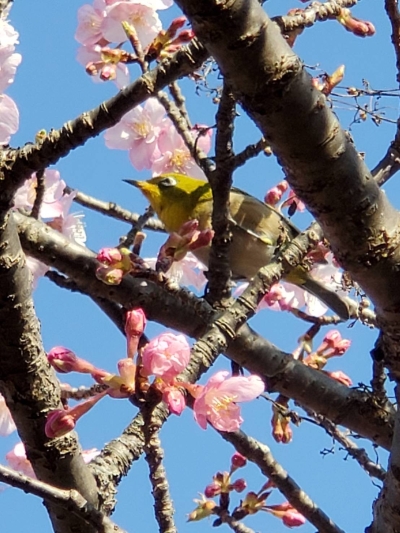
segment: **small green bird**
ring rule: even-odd
[[[269,263],[278,248],[298,235],[300,231],[278,211],[250,195],[236,188],[231,189],[229,206],[232,238],[229,254],[230,267],[234,279],[252,279],[259,269]],[[169,233],[177,232],[186,221],[198,219],[200,231],[211,227],[212,203],[212,191],[208,182],[177,173],[167,173],[146,181],[123,180],[139,189],[148,200]],[[297,266],[286,279],[313,294],[344,320],[349,319],[349,310],[347,304],[340,296],[312,278],[304,268]],[[207,266],[210,247],[205,246],[193,252],[199,260]]]

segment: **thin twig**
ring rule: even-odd
[[[45,170],[43,169],[36,172],[37,185],[36,186],[36,194],[33,206],[31,212],[31,216],[36,219],[40,218],[39,217],[40,210],[43,200],[45,191],[45,187],[44,176]]]
[[[234,154],[233,166],[235,169],[239,167],[244,165],[248,160],[257,156],[263,152],[269,155],[273,152],[268,153],[269,146],[267,142],[263,137],[257,143],[249,145],[241,152],[235,155]]]
[[[108,202],[100,200],[75,189],[73,189],[67,186],[63,191],[68,194],[75,192],[74,202],[102,214],[121,221],[133,224],[137,224],[141,216],[138,214],[125,209],[113,202]],[[157,218],[151,218],[146,221],[145,227],[154,231],[165,232],[164,225]]]
[[[154,500],[154,505],[155,515],[159,528],[160,533],[176,533],[177,530],[173,518],[174,510],[165,469],[163,463],[164,454],[159,437],[159,432],[164,421],[157,417],[153,416],[153,409],[146,406],[143,410],[144,422],[143,431],[145,439],[145,444],[144,448],[146,461],[148,464],[150,473],[149,476],[152,487],[152,492]]]
[[[181,90],[177,81],[175,81],[168,86],[172,97],[174,101],[182,116],[186,122],[189,129],[192,129],[191,121],[190,120],[185,103],[186,99],[184,95]]]
[[[400,44],[399,40],[400,28],[400,14],[398,8],[398,0],[385,0],[385,10],[389,19],[391,25],[392,31],[391,38],[395,54],[396,60],[397,76],[397,80],[400,84]]]
[[[273,456],[268,446],[262,443],[240,431],[230,433],[220,432],[221,436],[235,447],[236,450],[253,462],[258,466],[263,474],[268,477],[291,504],[296,509],[311,523],[320,531],[326,533],[344,533],[310,498],[276,460]]]
[[[360,448],[342,431],[332,422],[328,419],[322,416],[307,410],[308,414],[313,417],[317,424],[324,428],[327,433],[335,440],[340,443],[350,456],[357,461],[362,468],[371,476],[383,481],[384,481],[386,473],[382,466],[376,463],[370,459],[365,449],[364,448]]]
[[[193,133],[190,128],[190,124],[177,106],[168,96],[164,91],[159,91],[156,96],[159,101],[163,106],[166,111],[168,116],[173,123],[176,129],[182,138],[192,157],[204,172],[206,174],[214,169],[214,165],[203,151],[198,146],[197,140],[194,138]],[[199,131],[199,136],[202,134]]]
[[[230,286],[231,272],[229,258],[229,254],[232,238],[229,207],[233,168],[233,140],[234,122],[236,114],[236,103],[230,88],[226,83],[224,83],[216,117],[217,130],[215,143],[216,149],[216,167],[214,172],[209,175],[213,198],[212,219],[212,226],[215,232],[210,253],[209,264],[208,289],[207,300],[216,307],[225,308],[229,303],[231,293]]]

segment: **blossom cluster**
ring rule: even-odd
[[[196,499],[197,507],[188,515],[188,521],[198,521],[212,515],[219,516],[220,513],[226,514],[229,510],[230,500],[231,494],[235,492],[241,493],[246,489],[247,485],[245,478],[240,478],[233,481],[232,476],[238,469],[247,465],[247,458],[237,452],[231,457],[231,464],[229,472],[218,472],[213,476],[213,480],[205,489],[200,499]],[[279,504],[267,505],[266,501],[272,493],[275,486],[269,479],[257,493],[252,491],[248,492],[240,503],[231,513],[232,518],[237,519],[241,519],[249,515],[253,515],[260,511],[265,511],[282,520],[283,524],[288,527],[296,527],[305,524],[305,517],[287,501]],[[213,525],[216,526],[220,525],[219,519],[217,518]],[[211,498],[219,497],[219,505]]]
[[[196,178],[205,178],[203,171],[196,164],[182,138],[171,121],[167,116],[164,108],[156,98],[149,98],[143,106],[139,105],[124,115],[120,122],[115,126],[107,130],[104,137],[106,146],[111,149],[127,150],[132,164],[136,170],[150,169],[154,176],[169,172],[176,172],[186,174]],[[192,133],[197,140],[197,147],[207,153],[211,147],[212,130],[204,126],[193,127]]]
[[[172,0],[94,0],[92,4],[85,4],[78,11],[78,25],[75,35],[76,40],[82,45],[78,50],[77,59],[86,69],[95,81],[114,81],[120,89],[129,84],[129,72],[126,64],[137,62],[139,58],[134,54],[124,50],[120,47],[128,40],[145,52],[147,57],[151,60],[172,53],[184,43],[190,41],[193,37],[193,33],[190,29],[180,31],[186,22],[185,16],[175,19],[167,30],[163,30],[158,11],[166,9],[172,5]]]
[[[190,347],[185,337],[171,332],[162,333],[147,343],[144,348],[139,349],[139,341],[146,325],[146,317],[141,309],[133,309],[127,313],[125,329],[127,340],[127,357],[118,361],[118,373],[114,374],[96,367],[90,362],[78,357],[69,349],[59,346],[53,348],[48,354],[49,363],[59,372],[66,373],[73,371],[90,374],[96,382],[104,386],[103,391],[71,408],[59,409],[50,412],[47,417],[46,434],[51,438],[63,435],[74,429],[77,420],[87,412],[102,398],[107,395],[113,398],[128,398],[134,396],[144,399],[151,390],[152,395],[166,403],[171,414],[180,415],[186,405],[185,390],[195,398],[193,408],[195,419],[204,430],[209,423],[218,430],[230,432],[238,429],[243,421],[237,402],[252,401],[264,391],[264,384],[260,377],[254,375],[230,377],[228,372],[220,371],[210,378],[206,385],[195,385],[178,378],[190,362]],[[135,364],[134,357],[137,351],[138,355]],[[153,382],[148,380],[153,376]]]
[[[67,194],[63,193],[66,186],[65,181],[61,179],[60,173],[54,169],[46,169],[43,178],[43,196],[39,208],[39,217],[45,220],[48,225],[60,232],[70,240],[79,244],[84,245],[86,241],[86,235],[82,219],[84,214],[73,213],[69,213],[75,194],[74,192]],[[38,184],[38,179],[35,173],[17,190],[14,199],[14,209],[20,209],[26,212],[31,212],[36,200]],[[27,263],[33,278],[33,287],[36,286],[38,278],[46,273],[48,269],[46,265],[35,259],[28,256]]]

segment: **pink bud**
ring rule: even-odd
[[[92,364],[85,360],[77,357],[73,352],[68,349],[61,346],[53,347],[47,355],[50,365],[57,371],[61,373],[68,373],[73,371],[83,373],[92,373],[95,368]]]
[[[264,198],[265,203],[266,203],[273,206],[275,205],[281,200],[282,196],[282,191],[277,188],[276,186],[267,191],[267,192]]]
[[[142,335],[146,325],[146,318],[145,314],[143,310],[139,308],[140,309],[132,309],[126,313],[125,330],[126,335],[127,339],[127,356],[133,358],[137,351],[138,345],[141,335]]]
[[[303,525],[306,521],[305,517],[302,514],[295,510],[290,510],[285,513],[282,517],[282,521],[286,526],[291,527],[297,527]]]
[[[51,411],[47,414],[47,418],[45,426],[45,435],[50,438],[60,437],[68,433],[74,429],[77,420],[86,413],[103,397],[107,394],[107,390],[106,390],[96,395],[83,402],[76,405],[72,408],[62,409],[58,409]]]
[[[167,404],[170,414],[180,415],[186,406],[185,397],[179,389],[175,387],[166,387],[163,392],[162,400]]]
[[[240,468],[245,466],[247,462],[247,458],[238,452],[235,452],[232,457],[231,460],[231,464],[235,469]]]
[[[59,410],[50,411],[47,416],[45,427],[45,433],[47,437],[51,438],[60,437],[68,433],[74,429],[75,425],[75,421],[74,417],[70,414],[68,410],[57,409]]]
[[[243,492],[243,490],[245,490],[247,486],[247,485],[246,481],[242,478],[238,478],[232,485],[232,489],[239,493]]]
[[[181,16],[176,18],[175,17],[171,23],[167,31],[169,36],[172,38],[180,28],[182,28],[187,21],[186,17],[185,16]]]
[[[121,261],[122,260],[122,256],[121,251],[117,248],[101,248],[97,255],[97,260],[102,263],[107,265],[111,265]]]
[[[221,486],[220,484],[216,482],[213,482],[206,487],[204,493],[207,498],[212,498],[220,494],[221,492]]]
[[[374,25],[368,21],[364,21],[352,16],[350,10],[346,8],[342,8],[340,14],[336,19],[344,26],[347,31],[351,32],[356,35],[362,37],[371,36],[375,34],[376,32]]]
[[[78,359],[76,355],[70,350],[62,346],[56,346],[49,351],[47,355],[48,360],[51,366],[61,373],[66,373],[71,372],[75,370],[76,363]]]

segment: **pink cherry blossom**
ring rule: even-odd
[[[0,38],[1,46],[8,46],[18,44],[19,33],[5,20],[2,17],[0,20]]]
[[[62,202],[63,192],[66,185],[64,181],[60,177],[60,173],[56,170],[45,170],[44,181],[45,190],[40,212],[40,216],[43,218],[52,218],[60,216],[63,214],[63,207]],[[17,190],[14,201],[15,208],[20,208],[28,210],[32,209],[36,196],[37,179],[34,173],[31,178],[25,181],[25,183]]]
[[[4,397],[0,393],[0,436],[6,436],[10,434],[17,429],[16,428],[15,424],[11,416],[11,414],[6,404]]]
[[[95,45],[91,46],[83,46],[78,49],[76,58],[78,62],[82,64],[86,68],[90,67],[89,72],[93,81],[97,82],[108,81],[114,81],[117,87],[121,89],[129,84],[129,71],[126,63],[120,62],[117,55],[113,60],[111,55],[104,56],[101,45]]]
[[[201,291],[204,287],[207,281],[207,280],[203,272],[208,269],[192,254],[189,251],[182,260],[173,262],[170,268],[165,274],[167,278],[181,286],[190,286],[195,288],[196,290]],[[149,265],[150,268],[155,268],[157,258],[144,258],[145,263]]]
[[[182,138],[172,124],[167,125],[160,134],[158,142],[158,146],[161,153],[161,157],[154,161],[152,167],[153,175],[159,175],[168,172],[176,172],[186,174],[193,177],[205,179],[205,175],[192,158]],[[212,130],[208,129],[206,133],[198,137],[198,147],[202,149],[205,153],[209,152],[211,145]],[[192,131],[196,137],[199,135],[199,130],[196,129]]]
[[[9,143],[12,134],[16,133],[18,129],[19,125],[19,112],[17,107],[14,101],[8,95],[2,94],[0,96],[0,145],[5,145]]]
[[[9,466],[15,470],[29,477],[36,478],[36,476],[29,460],[27,459],[24,445],[22,442],[18,442],[11,451],[6,454],[6,460]]]
[[[177,335],[168,332],[157,336],[147,344],[142,353],[142,360],[144,372],[147,376],[154,375],[161,378],[167,382],[174,378],[185,369],[190,359],[190,347],[184,335]]]
[[[81,453],[83,459],[86,465],[87,464],[88,464],[95,458],[99,455],[100,455],[100,451],[96,448],[91,448],[93,449],[82,450]]]
[[[22,56],[18,53],[13,53],[14,47],[10,46],[5,47],[0,45],[0,92],[4,92],[7,88],[14,80],[17,68],[20,64],[22,60]]]
[[[150,4],[146,6],[146,2],[134,2],[126,0],[121,0],[106,7],[106,15],[101,26],[102,35],[110,42],[119,43],[126,41],[127,37],[122,27],[121,23],[125,21],[134,26],[141,44],[143,48],[149,45],[161,30],[162,26],[161,22],[155,10]]]
[[[194,403],[194,413],[195,419],[202,428],[206,429],[208,421],[218,430],[230,432],[236,431],[240,426],[243,421],[240,415],[240,409],[236,402],[251,401],[261,394],[264,390],[264,384],[262,380],[259,376],[253,375],[246,377],[239,376],[229,377],[229,372],[225,371],[220,371],[210,378],[208,382],[200,392]]]
[[[183,394],[179,389],[173,386],[169,386],[164,389],[162,399],[167,405],[171,414],[180,415],[186,406],[185,396]]]
[[[36,259],[30,256],[26,256],[26,263],[29,269],[31,276],[32,290],[35,290],[37,287],[38,280],[45,275],[49,268],[48,266]]]
[[[104,0],[94,0],[93,5],[85,4],[78,9],[78,26],[75,35],[76,40],[83,45],[88,46],[95,45],[104,38],[101,30],[101,26],[104,18],[106,15],[106,4]]]
[[[166,114],[162,105],[154,98],[149,98],[146,102],[144,106],[138,106],[127,113],[117,125],[106,131],[104,138],[107,147],[113,149],[125,149],[129,150],[129,156],[133,166],[138,170],[150,169],[155,159],[159,158],[161,154],[158,148],[158,138],[166,120]]]
[[[29,460],[27,459],[24,445],[22,442],[18,442],[11,451],[6,454],[6,460],[9,466],[15,470],[25,475],[35,479],[36,475]],[[85,464],[89,464],[92,460],[100,454],[100,451],[95,448],[86,450],[82,450],[81,454]]]

